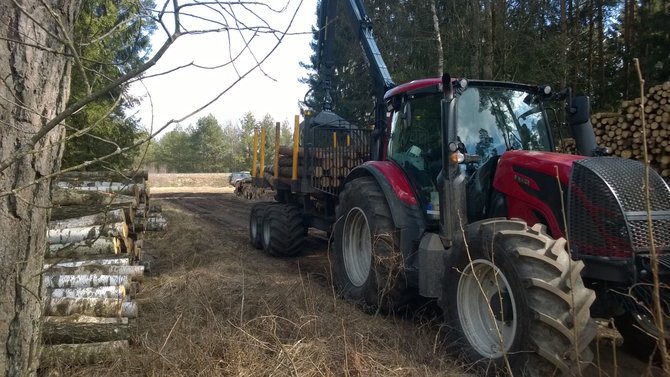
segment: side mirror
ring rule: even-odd
[[[568,121],[571,126],[585,123],[590,122],[590,116],[591,112],[590,103],[589,97],[585,96],[578,96],[574,97],[569,105]]]
[[[594,156],[598,148],[590,119],[590,111],[591,113],[589,97],[585,96],[573,97],[568,106],[568,122],[572,135],[575,140],[578,154],[586,156]]]

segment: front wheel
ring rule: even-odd
[[[336,209],[337,221],[334,228],[335,281],[342,294],[347,298],[357,302],[365,309],[371,311],[377,310],[392,311],[400,309],[408,303],[412,295],[405,278],[403,255],[399,247],[398,232],[394,225],[389,208],[383,193],[373,178],[366,177],[356,179],[348,183],[340,194],[339,204]]]
[[[584,286],[580,273],[584,263],[572,261],[565,248],[565,239],[554,240],[546,234],[544,227],[538,226],[530,228],[522,221],[498,220],[488,220],[468,225],[465,235],[445,257],[446,268],[443,283],[444,296],[440,303],[446,317],[449,328],[457,341],[458,351],[478,369],[494,374],[541,376],[575,374],[590,363],[593,356],[588,346],[596,335],[596,327],[590,316],[590,307],[595,298],[595,293]]]

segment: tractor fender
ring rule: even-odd
[[[369,176],[375,179],[382,191],[389,206],[394,224],[399,231],[399,244],[405,259],[407,271],[416,270],[418,261],[416,257],[420,239],[426,228],[426,222],[413,189],[405,173],[394,163],[390,161],[369,161],[353,169],[345,180],[344,185],[357,178]],[[408,281],[415,281],[413,278]]]

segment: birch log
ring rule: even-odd
[[[55,266],[50,265],[45,267],[43,271],[44,275],[120,275],[127,276],[134,280],[139,280],[143,277],[144,271],[144,267],[140,265],[98,265],[90,264],[75,267]]]
[[[84,260],[77,259],[75,260],[71,260],[67,259],[63,260],[59,260],[54,263],[48,263],[44,265],[44,270],[52,266],[69,267],[76,267],[90,265],[124,265],[126,266],[130,264],[128,257],[122,257],[120,258],[104,258]]]
[[[150,231],[163,231],[167,230],[168,223],[166,218],[165,218],[161,216],[155,216],[157,217],[152,217],[148,218],[146,223],[145,224],[145,230]]]
[[[67,316],[77,314],[99,317],[119,317],[136,318],[138,314],[138,310],[137,303],[133,301],[125,301],[120,299],[110,298],[66,298],[50,297],[46,303],[44,310],[44,314],[48,316]]]
[[[120,222],[112,224],[83,227],[78,227],[62,229],[50,229],[48,232],[48,242],[51,244],[62,244],[82,242],[82,241],[99,239],[102,236],[113,237],[127,237],[128,233],[128,228],[125,222]]]
[[[132,204],[137,205],[136,200],[133,196],[129,196],[91,191],[83,191],[54,187],[52,191],[53,203],[56,206],[89,205],[115,205]]]
[[[105,286],[122,285],[127,286],[130,281],[129,277],[125,275],[53,275],[43,275],[43,285],[45,289],[54,288],[80,288]]]
[[[96,225],[111,224],[125,221],[126,219],[123,209],[118,209],[114,209],[106,212],[74,218],[50,221],[49,225],[49,229],[77,228],[75,227],[87,227]]]
[[[129,330],[128,317],[116,318],[96,317],[80,315],[73,315],[64,317],[51,316],[43,318],[42,337],[44,343],[49,344],[74,343],[83,343],[102,342],[120,340],[127,340],[129,337]]]
[[[135,223],[133,225],[135,232],[144,231],[163,231],[167,230],[168,223],[166,218],[159,214],[144,219],[140,219]]]
[[[90,191],[110,193],[115,193],[125,195],[136,196],[140,189],[138,184],[131,184],[123,182],[93,181],[83,181],[75,182],[57,181],[56,186],[60,188],[83,191]]]
[[[122,285],[118,286],[93,287],[87,288],[61,288],[49,289],[46,293],[48,297],[57,298],[103,298],[126,299],[126,288]]]
[[[49,245],[47,257],[63,257],[74,258],[88,255],[113,254],[119,254],[121,250],[120,240],[116,237],[102,237],[97,239],[70,243],[54,243]]]
[[[131,170],[127,171],[72,171],[59,174],[58,179],[66,181],[96,181],[94,180],[102,181],[106,180],[123,182],[130,181],[137,183],[141,183],[148,179],[148,172],[145,170],[138,170],[134,171]]]
[[[109,362],[121,359],[128,353],[129,348],[129,344],[127,340],[93,343],[75,344],[43,345],[40,358],[40,366],[70,365],[85,364],[96,364],[104,362]]]

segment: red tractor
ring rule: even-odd
[[[456,348],[477,368],[539,376],[576,374],[593,360],[589,346],[597,331],[591,316],[613,317],[626,342],[649,351],[656,345],[651,311],[651,264],[647,219],[648,209],[659,256],[660,282],[665,286],[670,280],[670,188],[656,173],[649,178],[651,208],[646,207],[643,193],[644,165],[630,160],[601,156],[591,127],[588,97],[572,97],[570,90],[554,93],[549,87],[445,77],[424,79],[397,86],[393,84],[372,36],[370,24],[360,0],[343,1],[360,26],[362,43],[378,86],[375,129],[357,127],[331,112],[327,89],[322,112],[304,118],[301,133],[302,156],[294,146],[295,161],[300,161],[301,176],[294,174],[294,180],[267,179],[276,191],[276,202],[255,204],[250,215],[250,242],[273,256],[296,254],[309,226],[332,233],[336,284],[343,296],[367,308],[394,312],[418,296],[437,299]],[[580,155],[557,154],[545,107],[558,101],[566,104],[567,120]],[[328,89],[330,47],[324,30],[333,33],[335,1],[322,0],[319,21],[322,31],[319,43],[321,74]],[[670,313],[670,296],[662,290],[663,315]]]

